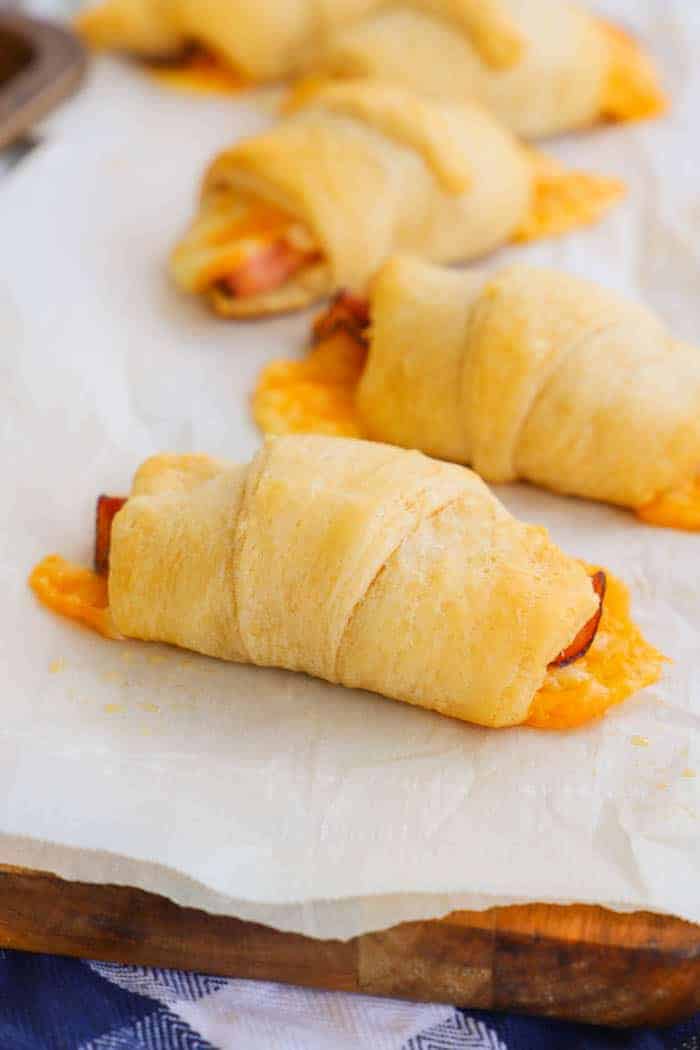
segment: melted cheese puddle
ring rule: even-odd
[[[640,508],[636,512],[638,517],[644,522],[664,527],[690,531],[700,531],[700,476],[675,489],[666,492],[650,503]]]
[[[601,115],[605,118],[618,121],[632,121],[656,117],[664,113],[668,107],[668,101],[659,83],[657,73],[652,62],[635,40],[618,27],[602,21],[600,25],[608,41],[611,52],[611,64],[601,103]]]
[[[515,242],[521,242],[561,235],[577,228],[596,223],[625,193],[625,185],[620,180],[576,171],[569,171],[554,159],[529,147],[527,151],[535,170],[533,199],[530,212],[512,237]]]
[[[320,433],[339,436],[362,437],[362,429],[355,409],[355,394],[366,360],[366,349],[344,332],[339,331],[330,338],[317,344],[303,361],[276,361],[267,366],[260,375],[252,400],[254,418],[263,432],[274,434],[297,433]]]
[[[119,634],[114,627],[108,605],[108,578],[85,568],[75,565],[56,555],[50,555],[43,559],[33,570],[29,579],[29,584],[40,601],[54,612],[87,626],[108,638],[120,638]]]
[[[539,729],[571,729],[601,717],[609,708],[620,703],[641,689],[656,682],[660,676],[665,657],[645,641],[630,615],[629,593],[623,582],[607,572],[607,588],[602,617],[596,638],[588,652],[579,660],[566,667],[549,669],[544,684],[535,696],[525,724]]]
[[[178,62],[147,65],[148,72],[152,78],[167,87],[176,90],[199,94],[214,94],[233,95],[251,87],[250,81],[210,53],[196,50]]]
[[[306,228],[287,213],[268,202],[246,199],[231,190],[221,190],[211,195],[187,233],[174,249],[171,258],[172,271],[177,282],[187,291],[201,293],[228,277],[252,257],[258,255],[279,240],[305,251],[313,252],[315,246]]]

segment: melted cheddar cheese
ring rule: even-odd
[[[250,83],[243,76],[211,54],[200,50],[194,50],[180,60],[167,63],[150,64],[147,68],[151,76],[160,83],[172,89],[199,94],[219,94],[228,95],[235,94],[250,87]]]
[[[644,522],[664,527],[690,531],[700,531],[700,476],[675,489],[665,492],[647,505],[637,509],[637,516]]]
[[[71,563],[56,554],[45,557],[30,574],[29,583],[37,597],[44,605],[60,615],[89,627],[108,638],[120,638],[119,634],[113,626],[109,609],[107,577]]]
[[[625,194],[625,184],[617,179],[574,171],[568,171],[556,160],[533,149],[526,149],[534,167],[534,190],[530,213],[513,235],[514,241],[521,242],[561,235],[571,230],[597,222],[607,210]]]
[[[607,572],[607,587],[601,622],[593,644],[584,656],[566,667],[549,669],[545,682],[534,698],[525,724],[539,729],[571,729],[600,717],[611,707],[620,703],[641,689],[657,681],[666,658],[646,642],[631,618],[629,594],[623,582]]]
[[[617,26],[602,21],[600,25],[609,45],[611,60],[601,104],[601,114],[603,118],[618,121],[632,121],[656,117],[664,113],[668,105],[667,99],[660,85],[656,71],[650,59],[635,40]]]
[[[252,400],[254,418],[263,432],[273,434],[296,433],[320,433],[339,436],[360,437],[362,433],[355,407],[355,391],[360,379],[366,358],[366,349],[344,332],[339,330],[332,337],[317,344],[303,361],[276,361],[267,366],[260,375]]]

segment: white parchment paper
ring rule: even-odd
[[[516,486],[498,492],[515,513],[546,524],[566,550],[610,567],[630,583],[637,618],[649,638],[673,659],[662,681],[591,727],[555,736],[530,730],[487,732],[376,697],[285,673],[227,665],[163,647],[109,643],[53,617],[36,604],[24,582],[33,563],[50,550],[89,562],[95,495],[126,490],[135,465],[155,450],[196,450],[246,460],[260,441],[248,415],[248,394],[263,362],[302,351],[309,316],[247,324],[222,323],[172,291],[163,260],[192,209],[198,179],[214,151],[271,120],[270,93],[224,100],[171,94],[123,65],[98,62],[83,95],[49,122],[45,144],[0,184],[0,344],[4,526],[0,540],[0,650],[3,672],[0,736],[0,861],[53,870],[67,877],[139,885],[184,903],[325,937],[344,937],[406,919],[514,901],[594,902],[621,909],[648,908],[700,921],[700,537],[644,527],[625,513]],[[700,104],[700,12],[682,0],[635,3],[604,4],[648,40],[665,68],[674,111],[663,123],[597,131],[555,144],[553,151],[585,168],[624,176],[630,188],[628,201],[596,229],[520,253],[570,269],[647,300],[667,318],[679,336],[700,343],[700,197],[698,127]]]

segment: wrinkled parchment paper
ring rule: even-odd
[[[71,878],[136,885],[193,905],[323,937],[345,937],[407,919],[516,901],[595,902],[619,909],[649,909],[700,920],[700,537],[644,527],[622,512],[515,486],[498,492],[516,514],[547,524],[566,550],[610,567],[630,583],[637,618],[650,639],[673,659],[662,681],[589,729],[555,735],[529,730],[489,731],[298,675],[222,664],[165,647],[110,643],[52,616],[37,605],[24,583],[32,564],[50,550],[89,562],[95,496],[126,491],[135,465],[155,450],[196,450],[246,460],[260,441],[248,413],[247,397],[263,362],[302,350],[309,315],[250,324],[223,323],[174,293],[165,277],[164,258],[192,208],[198,177],[216,149],[271,120],[271,93],[219,99],[172,94],[127,67],[105,60],[96,65],[84,94],[50,121],[43,145],[0,184],[0,343],[5,525],[0,538],[2,701],[0,737],[0,861],[51,870]],[[700,13],[683,0],[629,3],[604,5],[647,38],[664,66],[675,109],[664,123],[598,131],[557,143],[551,150],[592,170],[624,176],[630,198],[597,229],[520,252],[524,256],[577,271],[647,301],[669,320],[677,334],[700,344],[700,187],[698,176]]]

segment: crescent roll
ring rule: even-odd
[[[630,623],[624,599],[614,595],[605,643],[595,647],[606,583],[603,572],[594,575],[555,546],[545,530],[516,521],[473,472],[394,447],[355,440],[310,436],[272,438],[246,467],[198,456],[156,456],[139,468],[130,496],[113,517],[109,550],[108,597],[103,633],[171,643],[221,659],[300,671],[351,687],[362,688],[485,726],[578,724],[658,676],[661,659]],[[73,617],[86,594],[79,572],[54,556],[35,568],[30,582],[41,599],[66,613],[65,595],[73,588]],[[631,674],[622,692],[610,674],[610,654],[616,652]]]
[[[370,294],[367,348],[337,335],[325,344],[326,362],[315,360],[321,389],[343,391],[345,401],[337,399],[341,429],[412,448],[455,462],[468,463],[488,482],[525,480],[559,492],[634,508],[646,521],[700,529],[700,350],[675,340],[645,307],[629,303],[584,280],[560,272],[521,265],[511,266],[486,279],[471,273],[454,273],[406,257],[392,260],[377,275]],[[273,366],[261,380],[255,408],[263,429],[332,429],[332,413],[323,414],[318,397],[305,420],[303,403],[314,361],[290,366],[285,379],[284,366]]]
[[[561,0],[314,0],[264,0],[256,5],[236,0],[107,0],[82,12],[77,25],[93,46],[121,50],[152,58],[171,58],[193,43],[216,55],[224,66],[249,80],[262,81],[307,72],[337,77],[378,76],[451,101],[474,99],[489,107],[502,122],[523,137],[540,137],[610,119],[634,119],[659,114],[665,104],[652,64],[635,42],[618,29]]]
[[[386,258],[398,249],[443,262],[473,259],[511,240],[556,234],[597,219],[622,193],[618,181],[561,171],[525,149],[480,106],[429,101],[397,87],[373,80],[323,86],[298,110],[270,130],[242,142],[216,159],[205,176],[197,218],[171,255],[171,274],[184,292],[204,295],[219,314],[231,317],[254,316],[302,307],[341,286],[361,289]]]

